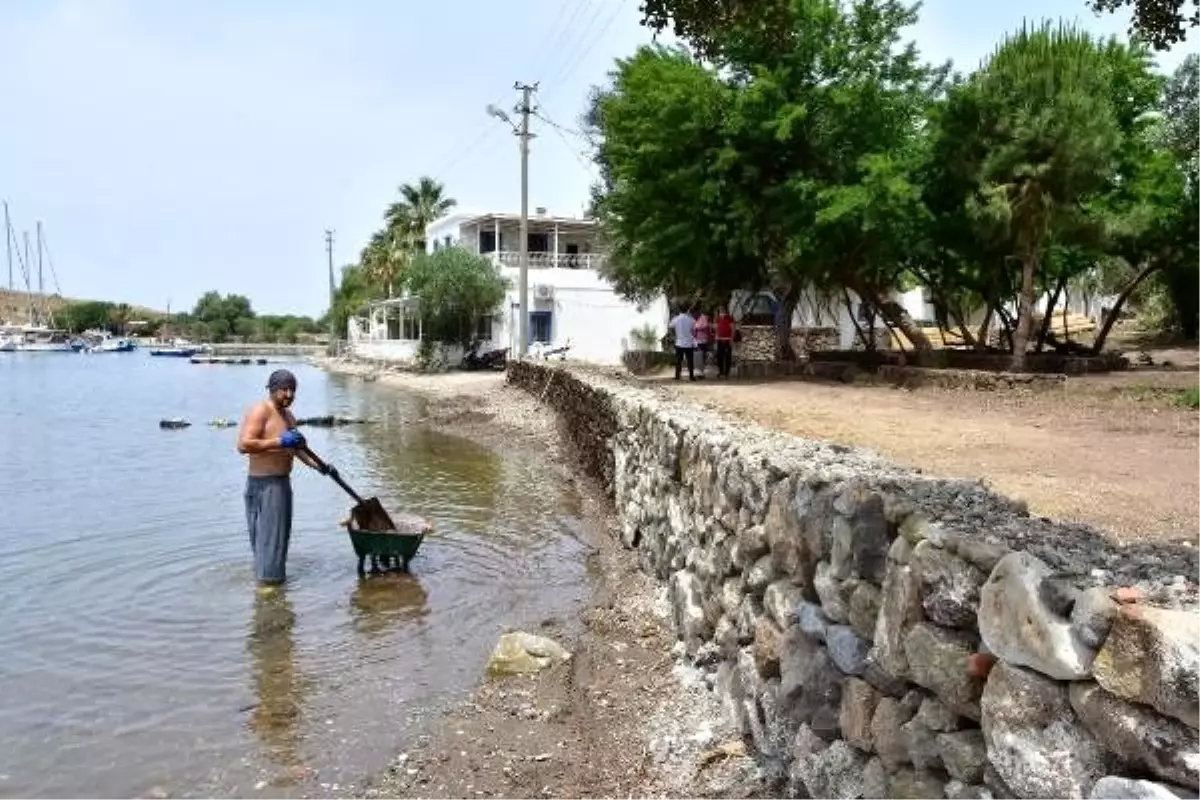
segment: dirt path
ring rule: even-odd
[[[1198,527],[1197,495],[1200,491],[1197,411],[1176,407],[1168,390],[1198,385],[1195,371],[1153,371],[1071,379],[1064,390],[1033,395],[923,389],[914,391],[867,385],[846,385],[796,381],[755,383],[704,381],[676,383],[666,374],[647,379],[648,385],[734,416],[802,436],[871,449],[893,460],[934,475],[981,480],[998,492],[1026,500],[1032,514],[1092,524],[1122,540],[1196,538]]]

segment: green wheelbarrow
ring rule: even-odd
[[[345,491],[356,501],[349,517],[340,523],[347,529],[357,558],[357,572],[360,578],[366,575],[365,562],[370,558],[372,574],[397,569],[408,571],[410,561],[416,554],[426,535],[434,530],[431,522],[414,515],[400,515],[398,522],[390,516],[377,498],[372,497],[365,500],[341,478],[337,471],[330,468],[305,445],[304,452]]]
[[[398,569],[407,573],[411,559],[415,556],[427,533],[432,532],[432,524],[421,518],[413,516],[404,516],[399,519],[397,529],[388,531],[374,531],[358,529],[352,516],[344,522],[357,557],[357,572],[360,578],[366,575],[365,562],[370,557],[372,574]]]

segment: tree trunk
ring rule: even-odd
[[[893,300],[885,300],[876,292],[861,286],[850,286],[862,298],[873,306],[888,324],[901,331],[911,344],[916,354],[918,363],[922,361],[923,355],[931,353],[933,349],[931,343],[904,308]]]
[[[1144,279],[1160,269],[1165,262],[1165,258],[1159,257],[1151,259],[1119,294],[1096,336],[1091,349],[1092,355],[1099,355],[1102,351],[1105,341],[1117,319],[1123,306],[1133,292]]]
[[[974,344],[976,350],[981,351],[988,349],[990,346],[990,329],[993,315],[995,311],[994,306],[989,303],[985,315]]]
[[[782,361],[796,361],[796,355],[792,347],[790,338],[792,327],[792,321],[799,298],[800,292],[797,286],[793,285],[788,287],[779,301],[779,307],[775,321],[777,358]]]
[[[1027,350],[1031,333],[1035,286],[1036,259],[1032,251],[1025,253],[1022,266],[1022,285],[1019,300],[1017,324],[1013,339],[1013,347],[1010,368],[1011,372],[1023,372],[1026,368]]]
[[[1049,333],[1052,320],[1053,312],[1056,307],[1058,300],[1066,285],[1066,279],[1061,277],[1056,285],[1055,290],[1049,300],[1043,316],[1038,338],[1035,348],[1035,352],[1039,353],[1043,352],[1047,334]]]
[[[867,341],[866,336],[858,322],[857,316],[854,312],[853,305],[847,290],[843,287],[842,291],[844,304],[851,321],[855,329],[857,338],[864,343],[865,348]]]
[[[949,309],[948,313],[957,328],[965,346],[976,348],[977,343],[966,324],[960,312],[953,309]]]

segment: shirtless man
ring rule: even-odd
[[[245,496],[245,503],[250,542],[254,556],[255,572],[260,588],[280,584],[286,579],[286,561],[292,521],[292,489],[290,479],[294,457],[325,475],[333,471],[331,467],[320,468],[304,451],[305,439],[296,428],[296,419],[289,409],[294,400],[297,385],[295,376],[288,370],[280,369],[271,374],[267,382],[268,398],[252,406],[244,416],[237,444],[238,452],[248,456],[248,475]]]

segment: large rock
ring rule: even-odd
[[[941,798],[944,794],[944,781],[934,772],[901,768],[892,773],[889,777],[889,797],[916,800],[925,800],[929,798]]]
[[[1200,727],[1200,703],[1197,698],[1200,679],[1200,615],[1196,610],[1180,611],[1154,608],[1136,604],[1121,607],[1094,665],[1096,681],[1114,695],[1146,704],[1195,728]]]
[[[854,676],[863,675],[867,665],[867,657],[871,646],[870,642],[862,640],[850,627],[843,625],[835,625],[827,627],[825,639],[830,656],[836,666],[845,674]]]
[[[794,624],[797,620],[797,611],[803,601],[803,596],[800,588],[785,579],[772,582],[766,589],[763,598],[763,605],[774,621],[782,628],[786,628]]]
[[[1178,787],[1174,787],[1148,781],[1114,776],[1105,776],[1096,782],[1089,797],[1093,800],[1177,800],[1181,798],[1195,798],[1197,794]]]
[[[804,734],[797,741],[804,743],[794,750],[792,773],[794,778],[798,778],[810,796],[820,798],[858,798],[864,795],[864,773],[868,760],[867,756],[851,747],[844,741],[838,740],[824,748],[814,739]]]
[[[972,564],[936,546],[930,540],[923,540],[915,546],[910,563],[919,584],[923,607],[927,618],[940,625],[957,628],[975,629],[980,588],[988,577]]]
[[[841,696],[842,676],[833,663],[824,647],[794,626],[786,631],[781,656],[781,679],[779,697],[779,714],[794,728],[807,723],[816,734],[827,740],[832,740],[839,735],[839,718]]]
[[[1099,648],[1107,637],[1119,608],[1109,595],[1109,591],[1102,587],[1091,587],[1083,592],[1076,601],[1070,615],[1072,629],[1077,638],[1087,646],[1093,648]]]
[[[1053,593],[1044,588],[1052,578],[1051,570],[1036,557],[1024,552],[1014,552],[1002,558],[981,590],[978,617],[979,632],[989,651],[1010,664],[1030,667],[1046,675],[1063,680],[1075,680],[1090,677],[1096,651],[1084,643],[1076,634]]]
[[[870,723],[872,747],[888,769],[892,770],[909,762],[908,738],[902,726],[914,717],[915,709],[903,701],[888,697],[881,697],[878,701]]]
[[[695,575],[685,570],[679,570],[672,574],[669,585],[669,596],[673,611],[673,619],[677,633],[691,652],[712,634],[712,630],[704,610],[703,597],[698,586],[698,580]]]
[[[843,579],[852,575],[878,583],[883,580],[887,567],[887,555],[890,544],[889,528],[882,496],[866,487],[854,485],[844,491],[835,502],[835,509],[842,515],[836,519],[833,526],[830,559],[831,569],[837,578]]]
[[[904,650],[912,681],[934,692],[945,705],[959,714],[979,720],[978,702],[983,689],[983,681],[967,671],[967,658],[976,651],[974,637],[964,632],[942,628],[926,623],[919,623],[911,628],[904,640]]]
[[[843,597],[843,584],[834,575],[827,561],[822,561],[816,565],[813,583],[814,590],[826,615],[832,620],[842,623],[849,623],[849,611],[847,599]]]
[[[937,740],[942,762],[947,773],[953,778],[967,784],[978,784],[983,780],[987,759],[986,743],[982,731],[978,729],[969,729],[950,733],[938,733]]]
[[[988,748],[989,762],[1003,782],[1019,797],[1086,798],[1094,783],[1109,771],[1109,757],[1101,745],[1080,722],[1071,707],[1065,686],[1030,670],[998,662],[990,673],[981,699],[982,729]]]
[[[497,675],[530,673],[539,671],[569,658],[571,654],[556,642],[548,638],[521,631],[513,631],[502,635],[491,653],[487,667],[489,673]]]
[[[783,633],[770,617],[764,615],[757,620],[756,625],[755,638],[752,646],[757,668],[763,678],[779,677],[780,669]]]
[[[881,596],[881,591],[868,581],[860,581],[853,591],[848,604],[848,613],[850,625],[859,636],[868,641],[873,639],[879,611]]]
[[[850,677],[843,684],[839,720],[842,738],[855,747],[866,752],[870,752],[874,749],[871,737],[871,723],[880,695],[873,687],[861,679]]]
[[[916,578],[909,566],[893,564],[884,579],[870,659],[889,674],[897,678],[905,678],[908,674],[908,664],[904,650],[904,638],[909,629],[923,617]]]
[[[1126,763],[1148,771],[1161,779],[1200,789],[1200,755],[1196,731],[1180,721],[1157,714],[1151,708],[1116,697],[1094,682],[1072,683],[1068,692],[1072,707],[1092,735]]]

